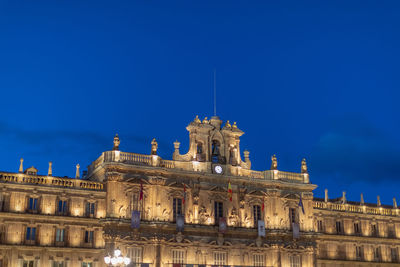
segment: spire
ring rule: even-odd
[[[363,193],[361,193],[360,198],[360,205],[364,205],[364,200]]]
[[[393,198],[393,208],[397,209],[397,205],[396,198]]]
[[[19,173],[23,173],[23,163],[24,159],[22,157],[20,160]]]
[[[76,178],[80,178],[80,171],[79,168],[80,170],[80,166],[78,163],[76,166]]]
[[[52,163],[50,160],[49,165],[48,172],[48,176],[52,176]]]
[[[325,189],[325,200],[324,198],[325,202],[328,202],[328,189]]]
[[[347,202],[346,197],[346,191],[343,191],[342,194],[342,204],[345,204]]]

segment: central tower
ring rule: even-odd
[[[209,121],[206,116],[202,122],[197,116],[186,128],[189,133],[189,151],[185,154],[180,154],[179,149],[180,143],[176,141],[174,144],[175,148],[173,155],[173,160],[187,162],[189,161],[209,163],[212,171],[216,173],[221,173],[225,170],[227,165],[250,169],[250,161],[248,157],[249,152],[245,151],[245,161],[242,160],[240,154],[240,137],[245,133],[237,128],[236,121],[232,126],[228,120],[223,127],[223,123],[218,116],[213,116]]]

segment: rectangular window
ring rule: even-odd
[[[357,246],[356,249],[356,260],[362,260],[362,248],[361,246]]]
[[[337,234],[342,234],[342,229],[343,231],[342,226],[342,225],[341,221],[336,221],[336,230]]]
[[[175,264],[184,264],[185,262],[185,251],[183,250],[174,250],[176,249],[172,250],[172,263]]]
[[[24,260],[22,266],[23,267],[35,267],[35,262],[32,260],[27,260],[29,261]]]
[[[65,267],[66,265],[65,266],[64,261],[53,261],[52,267]]]
[[[361,230],[360,223],[356,222],[355,224],[354,222],[354,233],[357,235],[361,233]]]
[[[265,266],[265,258],[263,254],[253,254],[253,266],[257,267],[261,267]]]
[[[94,217],[95,211],[95,203],[87,202],[86,205],[85,212],[87,217]]]
[[[291,255],[290,258],[290,267],[301,267],[301,259],[299,255]]]
[[[85,231],[85,243],[93,243],[94,233],[94,231]]]
[[[28,211],[32,212],[36,212],[38,209],[38,198],[29,198],[28,207]]]
[[[253,205],[253,213],[254,227],[257,227],[258,225],[258,220],[261,220],[261,207],[258,205]]]
[[[225,252],[214,252],[214,265],[227,265],[227,253]]]
[[[221,202],[215,201],[214,204],[214,214],[215,224],[218,224],[219,222],[219,218],[223,217],[223,203]]]
[[[68,207],[67,201],[63,200],[59,200],[58,205],[58,214],[63,215],[67,215]]]
[[[138,210],[136,211],[138,211],[140,207],[139,206],[139,198],[138,194],[133,194],[132,196],[132,200],[131,207],[132,211]]]
[[[395,235],[395,229],[394,225],[388,225],[388,236],[389,238],[393,238],[397,237]]]
[[[379,261],[380,259],[380,251],[379,247],[376,247],[374,250],[374,259],[375,261]]]
[[[65,229],[56,229],[56,242],[64,242],[64,239]]]
[[[324,232],[323,227],[323,221],[322,220],[318,220],[317,223],[318,232]]]
[[[36,227],[27,227],[26,230],[26,240],[29,241],[34,241],[36,238]]]
[[[134,267],[136,263],[137,264],[142,263],[142,248],[140,247],[136,247],[132,248],[128,248],[128,252],[127,254],[130,259]]]
[[[173,220],[175,221],[177,216],[183,214],[182,211],[182,199],[180,198],[173,198]]]
[[[0,211],[4,211],[4,206],[5,200],[4,199],[4,195],[0,193]]]
[[[391,261],[394,262],[398,262],[398,252],[397,248],[391,248]]]
[[[371,236],[377,236],[377,225],[376,224],[372,224],[371,227]]]
[[[289,211],[289,216],[291,224],[293,223],[297,223],[298,222],[297,217],[297,212],[295,208],[290,208]]]
[[[82,262],[82,267],[93,267],[94,266],[92,262]]]

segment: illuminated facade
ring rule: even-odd
[[[113,150],[104,152],[89,167],[84,179],[79,179],[79,166],[75,178],[53,177],[50,163],[48,175],[39,175],[34,167],[23,170],[22,160],[19,173],[0,172],[0,266],[14,267],[96,267],[105,266],[103,258],[116,247],[131,258],[133,267],[141,264],[151,267],[176,267],[184,265],[216,265],[296,267],[326,266],[400,266],[399,256],[400,240],[400,213],[395,202],[393,207],[376,204],[357,203],[346,201],[345,195],[338,199],[315,199],[312,192],[317,186],[310,183],[305,160],[301,162],[299,173],[279,171],[277,157],[272,155],[270,171],[252,171],[248,150],[241,159],[240,137],[243,133],[236,124],[224,123],[217,117],[201,121],[197,118],[186,127],[189,132],[189,148],[186,154],[180,154],[180,142],[175,142],[172,160],[166,160],[157,155],[158,146],[156,139],[152,141],[150,155],[121,152],[119,137],[115,136]],[[133,227],[131,218],[134,211],[140,212],[140,227]]]

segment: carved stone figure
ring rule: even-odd
[[[151,155],[157,155],[158,144],[155,138],[154,137],[151,143]]]
[[[199,211],[200,223],[204,224],[208,221],[209,215],[207,212],[207,209],[203,206],[201,206]]]
[[[229,224],[232,226],[238,226],[239,219],[238,214],[236,208],[233,208],[231,211],[231,213],[229,217]]]
[[[277,170],[278,163],[277,162],[277,158],[275,154],[271,157],[272,164],[271,162],[271,170]]]
[[[114,138],[113,144],[114,142],[113,150],[119,150],[120,140],[118,134],[116,134]]]
[[[308,169],[307,167],[306,160],[307,159],[303,158],[301,164],[301,173],[308,173]]]

